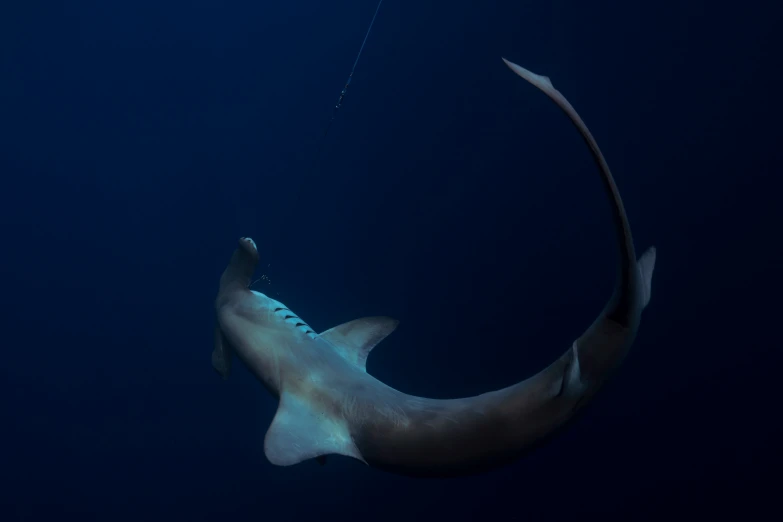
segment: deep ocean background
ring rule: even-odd
[[[3,344],[0,362],[0,520],[211,521],[589,520],[768,519],[780,509],[780,307],[781,13],[771,2],[525,0],[496,2],[385,0],[338,117],[317,157],[322,135],[376,6],[374,0],[202,1],[5,2],[0,9],[0,209]],[[218,279],[241,235],[256,239],[270,283],[258,287],[292,308],[318,331],[366,315],[393,315],[402,325],[369,356],[368,372],[408,393],[443,398],[482,393],[526,378],[562,353],[602,309],[614,282],[615,251],[608,202],[587,149],[567,119],[545,96],[506,69],[501,55],[549,78],[582,115],[604,151],[626,202],[639,253],[654,243],[659,250],[651,303],[632,352],[614,379],[566,432],[527,458],[486,475],[452,480],[417,480],[387,475],[343,458],[276,469],[263,457],[263,437],[277,404],[240,364],[226,383],[211,368],[213,304]]]

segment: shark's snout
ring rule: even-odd
[[[228,265],[221,276],[219,294],[219,302],[221,295],[225,297],[227,293],[234,290],[247,289],[250,285],[253,274],[259,261],[259,254],[255,242],[249,238],[244,237],[239,239],[237,246]]]
[[[244,237],[239,239],[239,246],[249,254],[252,256],[253,260],[257,262],[259,258],[259,254],[255,243],[250,237]]]

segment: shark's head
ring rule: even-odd
[[[237,248],[236,248],[228,265],[221,276],[218,296],[217,301],[218,308],[231,299],[235,292],[249,289],[252,276],[255,270],[259,260],[259,253],[255,243],[251,238],[244,237],[239,239]]]
[[[256,243],[251,239],[246,237],[240,239],[229,264],[223,273],[216,303],[217,324],[215,331],[215,345],[212,358],[213,367],[225,378],[230,372],[231,353],[239,351],[239,356],[267,358],[279,361],[280,350],[290,345],[291,342],[305,342],[319,336],[301,319],[282,303],[263,293],[249,289],[250,283],[259,260],[259,253]],[[277,383],[269,382],[271,390],[277,390]],[[252,331],[254,335],[247,335]]]
[[[247,237],[239,238],[239,247],[251,257],[253,266],[257,263],[259,259],[259,255],[257,247],[255,243],[251,238]]]
[[[315,332],[285,305],[263,293],[250,289],[252,277],[260,258],[256,243],[250,237],[244,237],[239,239],[237,247],[222,279],[217,303],[219,311],[227,306],[235,313],[252,322],[256,328],[261,328],[268,333],[279,332],[290,334],[292,330],[312,338],[316,337]]]

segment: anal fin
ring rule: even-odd
[[[655,247],[650,247],[641,257],[638,261],[638,265],[640,272],[643,290],[643,305],[646,307],[649,303],[651,295],[651,283],[657,255],[657,251]]]
[[[350,434],[346,421],[341,418],[336,418],[305,399],[284,391],[281,395],[277,412],[265,438],[264,449],[267,458],[273,465],[286,466],[293,465],[308,459],[316,458],[331,454],[340,454],[364,461]]]

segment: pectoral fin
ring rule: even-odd
[[[329,413],[319,410],[318,406],[309,403],[301,398],[283,391],[277,412],[265,438],[264,447],[265,455],[272,464],[282,466],[293,465],[308,459],[315,458],[330,454],[340,454],[364,461],[349,432],[346,422],[341,418],[333,418]]]
[[[232,354],[231,348],[225,340],[223,336],[219,325],[216,325],[214,331],[214,346],[212,354],[212,366],[224,380],[228,378],[231,370]]]

